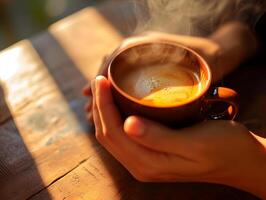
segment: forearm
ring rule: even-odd
[[[252,56],[256,53],[258,47],[256,38],[254,33],[245,25],[239,22],[232,22],[225,25],[220,28],[210,36],[210,39],[214,41],[218,44],[219,48],[216,54],[216,64],[213,68],[214,79],[217,80],[221,79],[225,75],[231,72],[236,68],[244,61]]]

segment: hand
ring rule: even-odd
[[[141,181],[147,181],[151,182],[160,181],[181,181],[185,182],[190,181],[218,183],[233,186],[251,192],[260,196],[266,198],[265,186],[266,180],[265,172],[266,168],[266,143],[263,139],[256,136],[249,132],[244,126],[232,121],[207,121],[194,126],[178,130],[174,130],[154,122],[135,116],[129,117],[124,123],[113,102],[110,89],[110,84],[108,80],[102,76],[98,76],[92,83],[93,101],[93,117],[95,124],[97,140],[136,178]]]
[[[160,39],[177,42],[189,47],[195,50],[196,51],[205,58],[205,59],[211,66],[215,66],[215,64],[219,50],[219,47],[217,43],[212,41],[213,40],[197,37],[185,36],[181,36],[163,33],[155,32],[148,32],[140,36],[127,39],[123,42],[122,46],[127,45],[133,41],[138,40],[145,39],[143,38],[152,39],[150,38],[156,39]],[[90,98],[89,100],[85,106],[85,110],[87,113],[87,117],[89,121],[92,121],[92,112],[91,114],[92,101]],[[86,85],[83,90],[83,94],[86,96],[91,97],[91,85]],[[107,69],[103,67],[107,65],[103,65],[99,72],[100,76],[101,75],[107,76]],[[216,79],[215,80],[219,79],[218,76],[212,76]],[[217,73],[216,72],[212,74],[219,74]]]
[[[189,47],[199,53],[207,62],[211,68],[213,81],[215,82],[219,80],[224,76],[231,72],[244,60],[251,56],[256,52],[257,46],[256,40],[253,34],[248,27],[241,23],[237,22],[233,22],[226,24],[220,28],[207,38],[196,37],[176,35],[157,32],[149,32],[137,37],[130,38],[124,41],[122,45],[128,45],[132,40],[136,40],[146,38],[160,39],[172,41],[182,44]],[[92,120],[92,115],[90,112],[92,104],[92,101],[89,101],[85,107],[89,120]],[[84,88],[84,96],[91,96],[91,89],[89,85]],[[99,74],[107,76],[107,69],[101,67]],[[249,49],[244,45],[249,44]]]

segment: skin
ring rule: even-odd
[[[264,186],[266,182],[265,169],[266,171],[266,140],[252,133],[245,126],[233,121],[207,121],[182,129],[174,130],[152,121],[136,116],[131,116],[123,121],[113,101],[110,89],[110,82],[103,76],[98,76],[91,82],[91,88],[85,88],[84,93],[89,96],[92,91],[93,101],[88,103],[86,110],[88,111],[92,110],[95,126],[97,139],[137,180],[145,182],[171,182],[175,181],[184,182],[206,182],[223,184],[231,186],[253,193],[261,198],[266,199],[266,192]],[[149,34],[149,37],[166,37],[171,40],[175,40],[192,48],[199,52],[207,61],[210,65],[215,76],[214,81],[229,73],[239,65],[241,61],[253,55],[256,50],[256,41],[253,35],[244,25],[234,22],[221,28],[207,39],[184,36],[169,35],[156,33]],[[247,42],[251,44],[249,49],[243,48],[243,45]]]

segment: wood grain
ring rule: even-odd
[[[1,97],[1,123],[11,119],[1,126],[1,133],[0,144],[6,144],[0,146],[1,157],[0,162],[1,177],[5,177],[0,189],[1,197],[9,199],[24,199],[32,195],[50,184],[60,177],[72,170],[89,157],[97,144],[91,141],[91,137],[88,133],[91,128],[87,122],[83,110],[85,100],[80,93],[87,80],[86,76],[94,77],[104,56],[118,45],[120,38],[104,18],[97,14],[95,9],[90,9],[88,14],[81,13],[73,16],[73,23],[76,24],[77,20],[81,18],[81,25],[77,22],[76,31],[82,35],[75,35],[76,38],[88,38],[89,42],[85,49],[79,47],[85,44],[86,40],[73,40],[72,27],[66,27],[64,22],[52,27],[50,32],[43,33],[29,41],[22,41],[0,53],[0,63]],[[73,51],[73,61],[55,38],[57,33],[63,33],[67,30],[71,30],[68,35],[62,37],[72,44],[63,48]],[[100,27],[98,31],[94,32],[90,31],[84,32],[84,25]],[[86,62],[80,62],[74,63],[76,59],[86,60]],[[104,41],[98,38],[105,33]],[[86,77],[82,74],[79,69],[84,69]],[[71,23],[72,18],[66,21]],[[14,185],[13,179],[17,180]],[[82,24],[87,20],[87,24]],[[65,40],[60,41],[65,44]],[[95,67],[90,67],[92,63]],[[110,33],[109,37],[105,36]],[[54,37],[51,32],[54,32]]]
[[[107,19],[103,17],[99,11],[95,8],[86,8],[79,12],[64,20],[53,25],[49,29],[49,31],[66,52],[71,59],[83,75],[85,77],[90,80],[94,77],[102,63],[104,57],[109,55],[120,43],[123,37],[112,25]]]
[[[0,199],[72,199],[109,200],[174,199],[232,199],[251,200],[256,198],[248,194],[229,187],[211,184],[193,183],[185,184],[141,183],[132,178],[130,174],[111,156],[98,144],[94,137],[94,132],[91,125],[87,122],[83,109],[86,99],[82,97],[81,90],[83,86],[96,75],[104,57],[114,50],[124,37],[132,32],[136,22],[126,18],[133,14],[131,8],[121,3],[113,5],[107,4],[97,8],[87,8],[52,25],[49,30],[35,37],[20,42],[0,53],[0,78],[1,82],[0,101]],[[246,120],[250,115],[246,112],[252,113],[248,108],[241,119]],[[124,22],[130,21],[130,25],[126,26]],[[118,23],[121,18],[124,23]]]
[[[6,101],[13,119],[1,126],[0,151],[2,156],[0,161],[3,163],[2,172],[8,179],[5,183],[1,185],[0,191],[0,195],[9,199],[16,198],[23,199],[30,196],[55,180],[77,166],[79,162],[88,158],[91,152],[93,144],[89,138],[87,132],[75,114],[73,110],[78,109],[81,113],[84,103],[84,99],[80,98],[71,104],[67,101],[51,75],[32,46],[29,41],[23,41],[6,51],[1,53],[0,58],[2,62],[10,60],[10,56],[13,59],[7,70],[1,70],[0,76],[4,90]],[[35,176],[29,177],[15,183],[21,183],[15,187],[9,187],[14,184],[14,178],[20,176],[25,176],[24,171],[29,170],[30,175],[32,166],[38,173],[39,177]],[[77,84],[72,86],[72,91],[81,90],[81,86]],[[42,180],[42,186],[38,183]]]

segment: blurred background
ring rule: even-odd
[[[22,39],[31,37],[33,35],[44,30],[51,24],[66,16],[67,16],[85,7],[95,5],[103,2],[107,0],[0,0],[0,50],[1,50]]]

